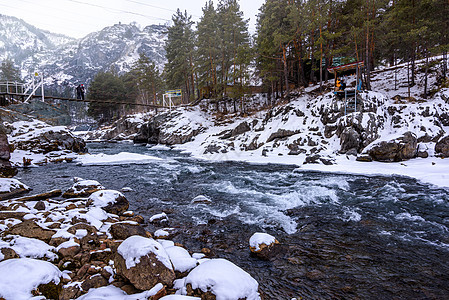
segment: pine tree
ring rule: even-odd
[[[175,15],[172,16],[173,25],[168,28],[166,45],[165,46],[167,62],[164,69],[164,72],[167,84],[170,89],[183,89],[187,101],[188,101],[195,96],[194,64],[195,36],[192,27],[193,23],[190,16],[185,12],[183,13],[178,9]]]
[[[272,86],[272,93],[275,90],[274,85],[278,81],[282,89],[282,85],[286,86],[287,95],[289,91],[289,83],[288,76],[289,72],[288,63],[288,57],[294,44],[295,36],[297,27],[293,26],[292,19],[288,17],[291,9],[291,1],[283,1],[267,0],[263,6],[258,20],[257,37],[256,45],[258,56],[258,67],[260,76],[266,80],[270,81]]]
[[[21,81],[20,70],[14,66],[13,60],[7,59],[2,62],[2,63],[0,67],[0,80],[2,81],[19,82]]]
[[[237,0],[220,0],[217,9],[219,29],[220,44],[220,53],[219,68],[221,71],[219,74],[219,84],[221,87],[222,95],[226,95],[226,92],[228,85],[235,86],[239,78],[238,79],[239,70],[238,72],[239,65],[237,61],[237,56],[240,48],[249,46],[249,38],[247,21],[243,19],[243,12],[240,11],[240,7]]]
[[[99,72],[92,81],[89,88],[88,98],[91,100],[101,100],[98,102],[93,101],[89,103],[88,114],[98,119],[100,123],[109,122],[119,117],[120,104],[114,104],[114,102],[122,102],[127,99],[125,85],[119,76],[112,71],[109,72]],[[101,103],[104,101],[107,101],[111,103]]]
[[[197,72],[199,73],[198,82],[199,88],[202,92],[203,96],[208,97],[212,96],[215,97],[217,93],[217,86],[218,82],[217,73],[218,63],[220,58],[219,37],[219,28],[217,20],[218,16],[213,4],[213,1],[209,1],[203,9],[203,15],[197,25],[197,42],[196,46],[197,50],[196,55]]]
[[[155,65],[145,54],[141,53],[139,58],[134,65],[131,72],[134,72],[135,76],[134,80],[138,90],[138,97],[141,102],[147,104],[151,103],[157,105],[158,95],[160,100],[160,98],[164,88],[162,79],[160,74]]]

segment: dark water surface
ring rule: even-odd
[[[195,160],[175,151],[159,150],[128,144],[97,144],[89,144],[90,152],[114,154],[124,151],[158,156],[163,160],[139,164],[112,164],[84,166],[75,163],[51,165],[21,170],[18,176],[37,193],[56,188],[66,189],[72,185],[73,176],[100,181],[106,188],[118,190],[130,186],[134,191],[125,194],[131,204],[131,209],[148,218],[162,211],[168,212],[171,227],[178,228],[178,233],[172,240],[182,243],[191,251],[198,252],[204,247],[212,249],[215,256],[229,259],[250,273],[259,283],[266,299],[387,299],[449,299],[449,191],[420,183],[410,178],[332,174],[303,171],[292,166],[274,165],[258,165],[234,162],[211,162]],[[252,233],[261,231],[272,234],[282,243],[281,251],[269,261],[263,261],[250,255],[248,241]],[[191,200],[200,194],[212,199],[212,204],[191,204]],[[148,225],[150,231],[160,228]]]

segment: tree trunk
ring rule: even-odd
[[[287,46],[281,45],[282,53],[283,72],[284,78],[283,80],[285,81],[286,91],[287,97],[289,93],[288,75],[288,71],[287,56]],[[282,85],[281,83],[281,87],[282,89]],[[283,93],[282,94],[283,96]]]

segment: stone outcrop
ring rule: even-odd
[[[372,159],[376,161],[387,162],[397,162],[407,160],[416,157],[417,151],[417,139],[415,135],[410,132],[405,132],[401,137],[388,141],[382,141],[372,146],[368,151],[368,153]]]
[[[449,157],[449,136],[446,136],[438,141],[435,146],[435,153],[444,157]]]
[[[11,163],[9,162],[10,156],[10,146],[5,132],[2,125],[1,127],[0,125],[0,177],[12,177],[17,174],[17,169],[11,166]]]
[[[83,139],[77,137],[65,129],[60,129],[51,127],[46,130],[44,130],[35,135],[25,135],[22,137],[18,137],[13,139],[13,143],[16,149],[23,150],[37,151],[45,154],[54,151],[69,150],[78,153],[83,153],[87,152],[86,145]]]

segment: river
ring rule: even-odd
[[[64,189],[71,187],[73,176],[97,180],[109,189],[133,188],[126,194],[132,210],[148,219],[153,215],[165,211],[177,233],[173,239],[196,253],[203,248],[211,248],[215,256],[229,259],[248,272],[258,281],[267,299],[449,299],[449,190],[427,185],[410,178],[395,176],[366,176],[305,171],[293,166],[279,165],[261,165],[238,162],[213,162],[197,160],[177,151],[156,149],[128,144],[92,143],[88,145],[90,153],[116,154],[122,151],[152,155],[163,159],[144,163],[128,164],[81,165],[75,163],[53,164],[36,168],[21,169],[17,177],[37,193],[57,188]],[[280,252],[266,262],[250,255],[248,241],[253,232],[266,232],[275,236],[281,243]],[[212,204],[191,204],[192,198],[202,194],[212,200]],[[147,223],[147,229],[151,231],[160,228]]]

